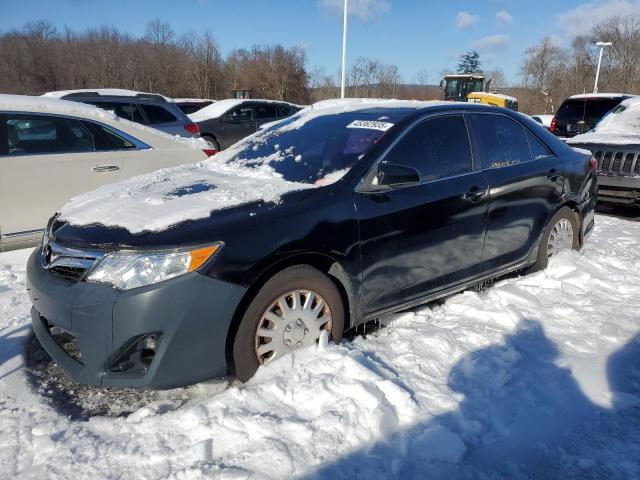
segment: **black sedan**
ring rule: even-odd
[[[338,343],[345,330],[379,316],[428,302],[509,272],[546,267],[548,259],[563,249],[580,248],[593,226],[597,183],[593,158],[564,144],[529,118],[509,110],[470,104],[371,103],[297,115],[250,137],[224,158],[225,166],[269,171],[284,182],[299,186],[275,199],[252,199],[222,208],[208,204],[209,214],[176,220],[170,227],[140,231],[124,225],[105,225],[106,220],[67,221],[64,213],[51,221],[42,245],[30,258],[27,269],[34,333],[50,355],[81,383],[152,388],[176,387],[232,373],[245,382],[262,366],[294,350],[314,345],[324,335]],[[166,199],[214,188],[202,170],[192,188],[170,193]],[[144,201],[159,181],[140,187]],[[167,202],[157,212],[171,210]]]

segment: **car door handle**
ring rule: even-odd
[[[488,192],[488,188],[481,188],[476,186],[472,186],[463,196],[464,199],[475,203],[481,200]]]
[[[116,171],[120,169],[120,167],[116,165],[97,165],[92,168],[93,173],[94,172],[107,172]]]
[[[547,178],[548,178],[553,181],[556,181],[560,176],[560,172],[559,172],[554,168],[552,168],[547,174]]]

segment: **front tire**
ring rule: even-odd
[[[304,264],[287,268],[276,274],[263,285],[249,305],[242,318],[233,344],[233,356],[236,377],[243,382],[248,381],[255,373],[259,366],[286,355],[298,349],[314,345],[318,340],[323,330],[327,331],[331,338],[336,344],[341,340],[344,328],[344,307],[339,290],[329,277],[313,267]]]
[[[569,207],[562,207],[552,218],[547,226],[543,235],[538,249],[537,260],[534,269],[539,270],[546,268],[550,257],[557,255],[562,250],[579,248],[579,225],[575,214]]]

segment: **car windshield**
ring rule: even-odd
[[[350,112],[345,113],[316,116],[312,113],[301,116],[294,116],[280,122],[250,137],[232,149],[232,157],[227,161],[255,168],[267,165],[272,168],[287,181],[320,184],[332,173],[346,173],[382,136],[399,119],[399,114]]]

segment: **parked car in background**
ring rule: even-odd
[[[50,222],[42,247],[33,252],[26,266],[34,332],[49,354],[78,381],[86,384],[166,389],[233,373],[241,380],[248,380],[258,367],[328,337],[338,342],[345,330],[386,314],[410,308],[509,272],[546,267],[548,259],[564,249],[579,248],[594,225],[596,177],[591,155],[574,150],[525,116],[505,109],[467,103],[372,101],[315,109],[275,124],[206,161],[107,186],[74,199]],[[62,328],[70,351],[80,353],[81,362],[56,341]]]
[[[49,98],[12,95],[0,95],[0,252],[33,245],[40,240],[48,218],[72,197],[107,183],[166,167],[207,159],[207,144],[201,139],[179,139],[156,130],[149,129],[117,117],[112,113],[84,104]]]
[[[216,101],[214,100],[207,99],[187,98],[174,98],[173,100],[180,109],[187,115],[194,113],[199,110],[210,105]]]
[[[604,116],[621,102],[632,95],[616,93],[599,93],[597,94],[582,94],[572,96],[565,100],[558,109],[550,124],[549,130],[557,136],[568,138],[585,133],[592,129]]]
[[[598,198],[599,202],[622,204],[640,207],[640,97],[634,97],[623,101],[616,107],[603,119],[598,124],[593,131],[567,140],[570,145],[591,150],[598,163]]]
[[[542,114],[540,115],[532,115],[531,118],[537,122],[541,124],[548,129],[550,128],[554,115]]]
[[[202,137],[216,150],[222,150],[251,134],[256,132],[262,124],[273,122],[290,116],[299,111],[302,107],[285,102],[254,99],[224,99],[216,102],[190,115],[189,118],[198,125]]]
[[[47,97],[62,99],[90,104],[106,110],[112,111],[118,116],[127,120],[149,126],[170,134],[185,137],[198,137],[200,132],[196,124],[187,117],[172,99],[157,94],[117,89],[88,89],[86,90],[72,90],[48,92],[43,95]]]

